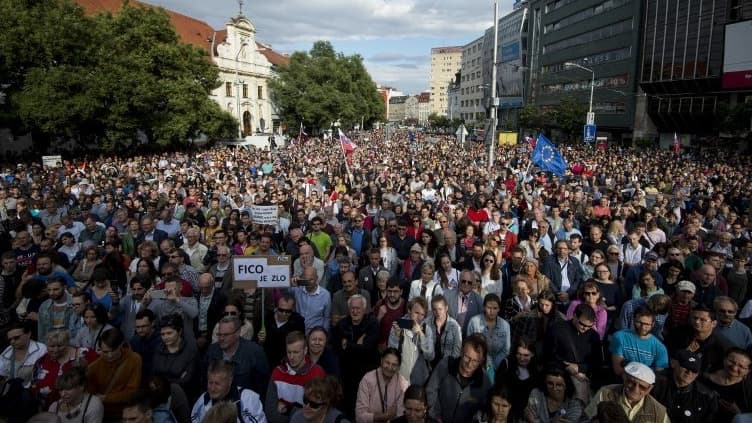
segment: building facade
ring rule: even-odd
[[[428,117],[430,114],[430,92],[422,92],[416,96],[417,102],[417,117],[419,125],[425,125],[428,121]],[[448,101],[452,101],[450,97]]]
[[[587,105],[589,101],[591,82],[594,74],[594,96],[592,105],[599,136],[608,136],[610,141],[619,142],[632,138],[635,116],[635,106],[637,95],[640,36],[641,0],[534,0],[529,3],[530,18],[528,35],[530,63],[530,84],[528,96],[530,103],[544,107],[554,107],[567,97],[572,97]],[[569,63],[590,69],[593,73]]]
[[[430,90],[431,112],[443,116],[448,115],[448,87],[453,79],[456,72],[460,69],[462,56],[462,47],[456,46],[450,47],[439,47],[431,49],[430,84]]]
[[[389,101],[389,110],[388,121],[393,122],[400,122],[404,120],[407,116],[407,112],[406,103],[409,97],[407,96],[392,96]]]
[[[490,75],[484,67],[484,56],[489,48],[485,36],[481,36],[462,47],[462,53],[459,102],[459,108],[460,118],[464,119],[468,124],[483,126],[487,119],[487,108],[488,102],[484,103],[484,98],[487,98],[490,91]]]
[[[242,15],[229,19],[224,29],[216,30],[205,22],[164,8],[181,41],[195,46],[203,50],[218,67],[221,85],[210,94],[211,98],[239,121],[238,136],[243,136],[260,133],[276,132],[279,128],[279,118],[269,96],[267,83],[274,75],[276,67],[288,65],[290,58],[274,51],[270,46],[256,41],[256,30],[250,19]],[[117,13],[124,3],[120,0],[76,0],[84,9],[87,14],[108,13]],[[157,8],[155,6],[133,0],[130,5],[140,7]]]
[[[752,96],[752,49],[749,45],[752,38],[752,0],[733,0],[727,1],[695,0],[691,2],[670,2],[655,0],[646,0],[644,6],[641,36],[643,45],[639,76],[640,86],[644,93],[643,101],[649,118],[639,124],[639,130],[647,136],[666,138],[672,137],[673,133],[706,136],[716,135],[719,131],[717,117],[726,107],[749,100]],[[737,70],[729,65],[746,63],[746,69],[740,68],[743,79],[736,83],[728,77]]]

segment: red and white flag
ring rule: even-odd
[[[350,140],[342,131],[341,129],[338,129],[339,135],[339,139],[342,147],[345,152],[352,153],[357,146],[357,145]]]

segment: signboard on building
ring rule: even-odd
[[[752,39],[752,20],[747,20],[726,25],[725,32],[724,61],[722,79],[722,87],[725,89],[741,89],[752,88],[752,49],[750,49],[749,44]]]
[[[233,288],[241,289],[262,288],[282,288],[290,286],[291,256],[241,256],[232,258],[233,284]]]
[[[515,41],[501,46],[501,62],[506,62],[520,59],[520,41]]]

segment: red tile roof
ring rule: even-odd
[[[135,0],[130,0],[129,4],[136,6],[161,9],[167,13],[180,39],[184,42],[191,44],[204,50],[209,53],[213,38],[216,46],[228,38],[226,29],[216,31],[207,23],[171,10]],[[117,13],[126,1],[122,0],[75,0],[84,10],[86,14],[91,15],[104,12]],[[262,44],[256,43],[260,51],[273,65],[282,66],[289,64],[288,56],[281,54]],[[216,56],[216,51],[211,53]]]

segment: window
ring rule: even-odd
[[[258,86],[257,89],[257,98],[259,99],[263,99],[263,88],[262,86]]]
[[[231,97],[233,96],[232,91],[232,82],[226,82],[225,84],[225,88],[226,94],[225,92],[226,97]]]
[[[588,56],[576,58],[568,61],[574,63],[587,67],[626,59],[631,57],[631,47],[628,47],[599,53]],[[563,62],[560,62],[555,64],[543,66],[541,68],[541,73],[554,73],[563,71],[568,69]]]
[[[244,98],[248,98],[248,84],[243,84],[242,87],[242,97]]]
[[[545,25],[544,30],[545,34],[556,31],[585,20],[616,8],[623,6],[629,2],[628,0],[607,0],[599,4],[580,11],[555,22]]]
[[[549,44],[543,46],[543,53],[552,53],[556,51],[589,43],[599,40],[604,39],[620,34],[631,31],[633,26],[632,18],[626,20],[605,26],[586,33],[581,34]]]

